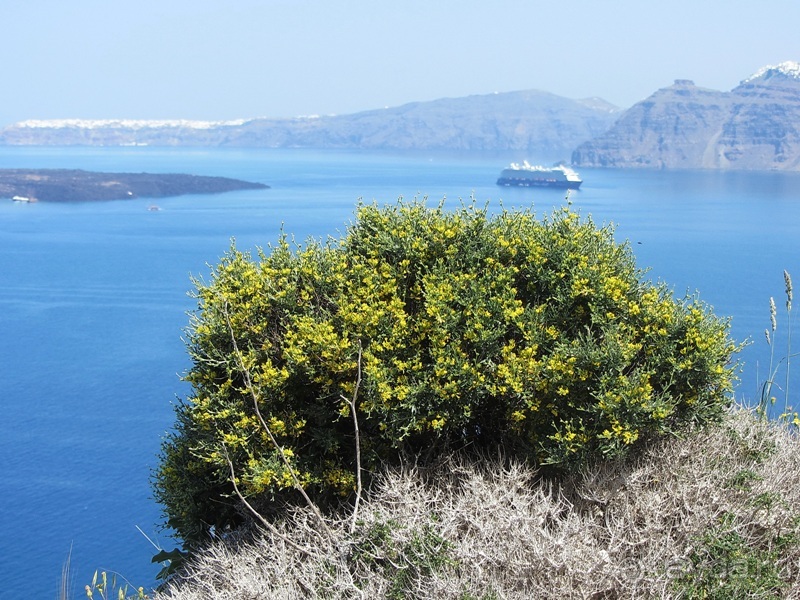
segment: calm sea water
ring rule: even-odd
[[[65,205],[0,203],[0,446],[0,557],[0,597],[48,598],[56,596],[62,564],[71,550],[76,599],[96,568],[117,571],[137,585],[152,586],[158,567],[148,562],[155,550],[137,528],[170,550],[171,542],[158,528],[160,510],[150,497],[149,474],[156,463],[161,438],[173,423],[172,402],[188,391],[178,378],[189,366],[180,336],[192,306],[190,275],[206,275],[234,238],[240,249],[253,249],[276,240],[281,228],[298,238],[338,236],[350,221],[358,198],[383,203],[417,196],[454,205],[473,196],[491,207],[533,207],[540,216],[565,203],[563,191],[498,188],[493,182],[507,160],[527,157],[456,157],[272,150],[217,150],[0,148],[0,168],[31,167],[120,171],[181,172],[235,177],[269,184],[272,189],[157,200],[161,211],[148,211],[151,200]],[[800,174],[583,170],[584,187],[571,197],[574,207],[600,223],[615,222],[619,240],[630,240],[640,266],[650,268],[649,277],[666,281],[679,295],[697,290],[719,315],[731,316],[734,337],[754,341],[744,352],[739,399],[754,399],[758,373],[765,378],[768,354],[762,331],[769,325],[768,300],[772,295],[783,312],[783,269],[791,271],[800,285]]]

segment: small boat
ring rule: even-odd
[[[16,195],[11,198],[13,202],[20,203],[32,203],[37,201],[36,198],[32,197],[28,197]]]
[[[532,166],[526,160],[522,164],[514,163],[502,171],[496,185],[511,186],[525,186],[548,187],[564,189],[579,189],[582,181],[575,171],[562,165],[552,167]]]

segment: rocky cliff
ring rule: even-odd
[[[118,145],[201,146],[349,148],[404,150],[471,150],[494,151],[519,150],[536,157],[559,159],[567,158],[577,145],[605,132],[619,114],[619,109],[599,99],[573,100],[540,91],[519,91],[413,103],[398,107],[367,111],[350,115],[307,117],[288,119],[255,119],[231,122],[154,121],[24,121],[0,130],[0,145]]]
[[[700,88],[687,80],[678,80],[671,86],[660,90],[624,113],[609,131],[591,141],[582,144],[572,153],[572,163],[578,166],[605,167],[696,168],[800,170],[800,63],[786,62],[776,66],[765,67],[728,93]]]

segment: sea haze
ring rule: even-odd
[[[172,403],[189,392],[179,378],[189,365],[181,338],[192,305],[190,275],[205,277],[235,237],[237,248],[251,250],[276,241],[282,229],[296,238],[339,236],[353,217],[358,199],[383,203],[420,196],[451,207],[472,197],[493,209],[532,206],[541,217],[565,202],[564,191],[496,187],[494,182],[507,161],[533,157],[458,157],[299,150],[168,150],[149,148],[0,148],[0,168],[69,168],[121,172],[177,172],[230,177],[269,184],[272,189],[160,199],[156,211],[148,199],[72,204],[23,204],[0,200],[0,390],[5,408],[0,426],[3,510],[0,514],[3,596],[45,598],[56,595],[62,564],[72,548],[74,597],[80,597],[96,568],[118,571],[136,585],[152,586],[158,566],[149,564],[155,550],[137,527],[169,550],[173,545],[158,528],[159,508],[150,497],[149,474],[156,464],[160,441],[173,423]],[[778,350],[785,349],[784,268],[800,279],[800,174],[778,173],[582,170],[583,187],[569,198],[576,210],[600,223],[615,222],[618,240],[629,240],[640,266],[649,269],[648,278],[665,280],[678,295],[697,290],[719,315],[731,317],[734,337],[754,341],[744,352],[739,399],[755,397],[758,370],[764,379],[768,354],[762,331],[769,325],[768,298],[774,295],[779,309]]]

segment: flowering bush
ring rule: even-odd
[[[736,349],[728,334],[728,322],[716,318],[695,296],[676,300],[664,285],[645,282],[628,245],[615,243],[611,227],[598,227],[566,208],[538,221],[529,210],[492,215],[471,205],[451,212],[413,202],[384,207],[361,205],[355,221],[342,240],[291,248],[285,237],[256,260],[233,247],[216,268],[209,283],[196,280],[198,307],[189,327],[192,397],[178,406],[176,431],[165,442],[154,488],[172,524],[186,541],[199,539],[210,526],[230,526],[236,515],[232,484],[255,503],[290,498],[298,483],[317,500],[352,494],[356,484],[356,445],[367,473],[407,452],[416,455],[460,448],[498,446],[543,465],[570,466],[595,458],[619,456],[643,439],[720,417],[727,404],[732,375],[729,362]],[[355,445],[354,408],[360,437]]]

